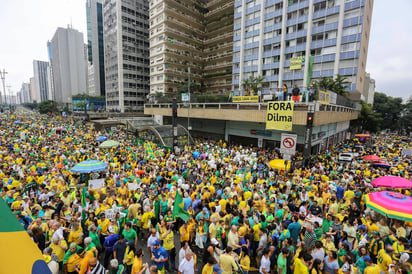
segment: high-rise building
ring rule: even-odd
[[[149,91],[149,43],[148,38],[149,34],[148,17],[148,4],[147,0],[104,0],[103,6],[104,50],[106,97],[106,106],[108,110],[118,110],[122,112],[129,111],[143,111],[143,106]]]
[[[49,63],[45,61],[41,61],[35,60],[33,62],[33,69],[35,85],[36,95],[37,101],[38,103],[44,101],[49,100],[48,79],[48,73],[47,72],[49,67]]]
[[[189,67],[190,73],[191,91],[198,91],[216,94],[228,93],[231,89],[232,75],[233,29],[233,22],[234,2],[229,0],[200,1],[196,0],[150,0],[150,74],[151,78],[150,89],[151,93],[175,93],[186,86],[189,76]]]
[[[340,75],[345,77],[352,83],[348,88],[352,98],[359,98],[363,92],[365,71],[369,40],[373,5],[373,0],[236,0],[234,18],[233,89],[243,94],[242,80],[251,77],[264,76],[264,88],[280,88],[285,84],[290,88],[296,84],[302,87],[306,87],[315,79]]]
[[[29,103],[33,101],[31,101],[30,90],[30,83],[22,83],[22,85],[21,89],[19,93],[20,93],[19,97],[20,99],[20,103]]]
[[[37,98],[37,94],[35,84],[35,79],[36,78],[32,77],[30,79],[30,94],[31,102],[35,102],[33,103],[39,102]]]
[[[83,33],[69,27],[67,29],[63,28],[58,28],[50,42],[51,46],[51,50],[52,62],[51,61],[53,78],[54,92],[53,97],[55,101],[63,103],[72,103],[71,95],[83,94],[87,94],[86,81],[85,58],[85,54],[83,38]]]
[[[89,75],[88,84],[88,90],[89,95],[98,96],[102,95],[103,97],[105,94],[105,85],[104,62],[104,53],[103,30],[103,17],[102,0],[87,0],[86,6],[87,26],[88,64],[88,77]]]
[[[47,49],[49,61],[49,65],[50,64],[47,71],[48,79],[48,86],[49,96],[49,100],[55,100],[54,91],[54,83],[53,72],[53,68],[52,61],[53,63],[51,43],[49,40],[47,43]]]

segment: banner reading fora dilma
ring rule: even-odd
[[[294,101],[274,101],[272,102],[268,102],[267,108],[266,125],[266,129],[279,130],[292,131],[293,119]]]

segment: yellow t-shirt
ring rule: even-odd
[[[377,261],[380,269],[385,273],[389,273],[389,265],[392,264],[392,258],[386,253],[384,249],[382,249],[378,252],[378,256]]]
[[[142,228],[144,229],[148,229],[149,227],[149,222],[152,217],[154,217],[154,213],[152,212],[147,212],[145,213],[144,213],[141,220],[142,224]]]
[[[212,274],[213,272],[213,265],[214,267],[213,263],[212,265],[207,264],[203,267],[202,272],[202,274]]]
[[[163,234],[162,235],[163,242],[163,246],[166,250],[170,250],[174,248],[174,234],[172,230],[171,232],[166,235],[167,232]]]
[[[134,257],[134,253],[133,251],[129,251],[129,250],[128,246],[125,254],[124,262],[125,261],[129,261],[125,264],[129,266],[133,264],[134,263],[133,259]]]
[[[106,219],[102,222],[99,218],[98,223],[98,225],[102,228],[101,232],[105,234],[109,233],[108,232],[108,228],[110,224],[110,221],[107,219]]]
[[[365,268],[364,273],[365,274],[380,274],[381,272],[380,267],[377,265],[372,265],[374,266],[369,266]]]
[[[61,248],[58,244],[56,246],[53,242],[50,244],[50,248],[52,248],[52,253],[56,255],[60,263],[61,261],[62,263],[66,251]],[[65,240],[61,239],[63,240],[60,240],[60,245],[67,248],[67,244]]]
[[[79,229],[75,231],[72,231],[70,232],[68,241],[69,243],[76,242],[80,241],[82,233],[82,231],[83,230]]]
[[[294,272],[296,274],[306,274],[308,273],[308,269],[306,265],[304,265],[302,261],[298,258],[296,258],[294,262],[294,267],[295,265]]]
[[[77,254],[72,254],[66,262],[67,266],[67,271],[70,272],[74,272],[75,270],[75,266],[79,264],[81,262],[82,258]]]
[[[186,228],[186,229],[182,226],[180,229],[180,240],[181,242],[185,241],[189,241],[190,236],[189,227],[188,225]]]
[[[142,260],[136,257],[135,257],[132,268],[132,272],[131,272],[132,274],[137,273],[143,269],[142,262]]]

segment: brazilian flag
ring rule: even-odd
[[[184,205],[183,200],[179,193],[180,192],[176,192],[176,197],[174,203],[173,211],[172,215],[176,217],[179,217],[186,222],[189,220],[190,216],[188,212],[184,210]]]
[[[41,252],[37,246],[10,210],[4,200],[0,198],[0,257],[2,262],[0,265],[0,273],[14,273],[51,274],[51,271],[44,260]]]

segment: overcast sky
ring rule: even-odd
[[[46,42],[51,39],[57,27],[66,27],[71,23],[74,28],[83,32],[86,41],[86,23],[85,0],[0,0],[0,69],[5,68],[8,73],[6,77],[7,85],[10,85],[13,92],[19,91],[22,81],[27,82],[33,74],[33,68],[32,63],[33,59],[47,61],[47,55]],[[411,15],[412,5],[412,0],[394,0],[390,1],[380,0],[375,0],[367,66],[367,70],[376,81],[376,90],[392,96],[407,98],[412,94],[412,71],[411,67],[412,59],[412,19]]]

